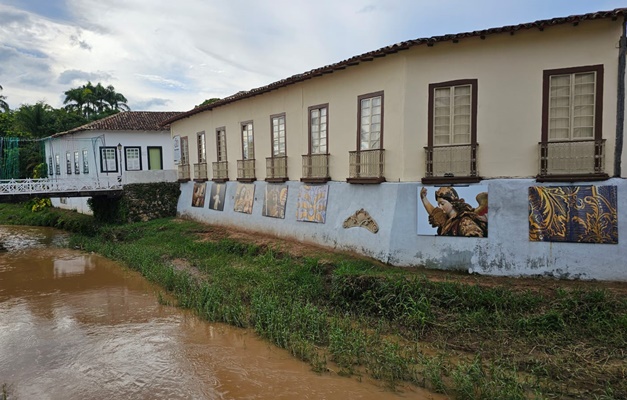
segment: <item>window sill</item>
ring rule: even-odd
[[[536,182],[566,182],[571,183],[576,182],[597,181],[601,181],[609,179],[609,175],[604,173],[602,174],[574,174],[570,175],[566,174],[558,175],[540,175],[536,176]]]
[[[456,184],[477,183],[484,179],[479,176],[467,176],[449,177],[436,176],[432,177],[425,177],[420,180],[424,184],[441,184],[445,185],[452,184]]]
[[[300,181],[304,183],[314,184],[325,183],[329,182],[332,179],[329,177],[323,177],[321,178],[301,178]]]
[[[205,182],[209,179],[205,178],[194,178],[194,182]]]
[[[364,177],[362,178],[349,178],[348,177],[347,182],[353,184],[378,184],[382,183],[386,181],[384,177]]]
[[[287,177],[282,177],[278,178],[266,178],[265,181],[271,183],[283,183],[288,181],[290,179]]]
[[[182,182],[180,183],[187,182],[188,182],[192,179],[188,178],[184,178],[182,179],[178,179],[178,182]]]
[[[252,178],[237,178],[238,183],[239,182],[246,183],[251,183],[256,181],[256,178],[254,177]]]
[[[229,181],[229,178],[213,178],[212,181],[218,183],[225,183]]]

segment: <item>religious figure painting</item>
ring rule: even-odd
[[[266,187],[262,215],[264,216],[285,219],[285,210],[288,192],[288,188],[286,184],[280,185],[268,184]]]
[[[329,189],[328,185],[301,185],[299,189],[297,205],[297,221],[321,223],[325,223],[326,217],[327,202]]]
[[[484,185],[474,185],[462,187],[445,186],[441,187],[418,187],[417,234],[422,235],[473,237],[484,238],[488,236],[488,187]]]
[[[206,182],[195,182],[194,185],[192,197],[192,206],[195,207],[204,207],[206,190]]]
[[[528,193],[529,207],[529,241],[537,241],[611,244],[618,244],[617,197],[617,186],[599,186],[587,185],[585,186],[529,187]]]
[[[235,197],[234,211],[243,213],[252,214],[253,207],[255,186],[251,183],[244,184],[239,182],[237,185]]]
[[[210,194],[209,209],[220,211],[224,211],[224,205],[226,189],[226,183],[213,183]]]

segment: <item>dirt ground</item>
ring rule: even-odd
[[[417,266],[418,267],[404,267],[400,269],[412,273],[422,275],[431,280],[441,281],[445,280],[463,283],[491,286],[502,286],[512,290],[544,292],[549,296],[556,288],[573,289],[605,289],[621,296],[627,296],[627,282],[567,280],[561,280],[545,277],[499,277],[473,274],[457,271],[448,271],[429,269]],[[329,261],[339,254],[365,259],[366,257],[351,252],[338,251],[313,244],[300,242],[259,233],[218,226],[207,226],[203,232],[198,232],[201,240],[210,241],[216,241],[228,238],[247,243],[253,243],[260,246],[275,249],[283,253],[287,253],[294,257],[314,257]],[[367,259],[373,263],[388,268],[399,268],[387,265],[372,259]]]

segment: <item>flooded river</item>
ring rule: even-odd
[[[415,389],[394,394],[369,381],[312,372],[307,364],[257,338],[254,332],[204,321],[183,310],[158,304],[158,289],[138,274],[100,256],[62,248],[66,237],[59,231],[43,228],[0,226],[0,385],[7,385],[11,399],[324,399],[429,399],[443,398]]]

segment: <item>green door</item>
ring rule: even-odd
[[[148,170],[163,170],[162,159],[162,147],[148,147]]]

